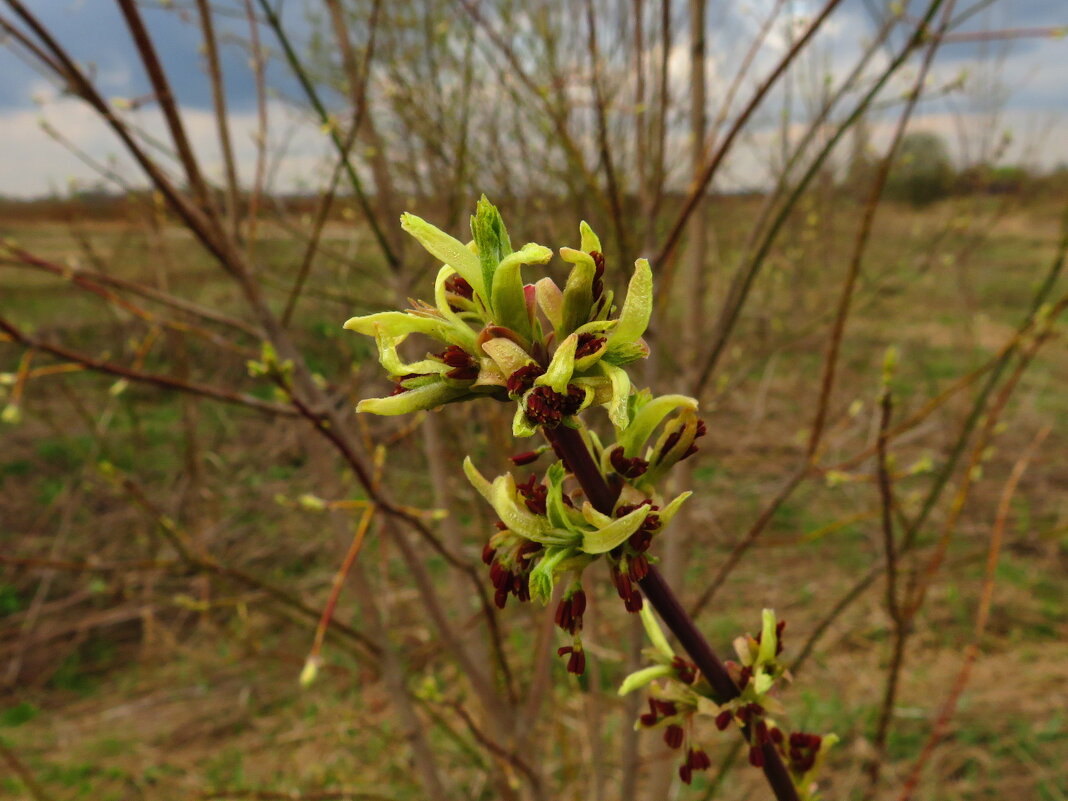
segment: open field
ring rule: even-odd
[[[15,771],[0,777],[0,796],[35,801],[282,797],[421,798],[389,688],[367,642],[342,631],[327,637],[321,674],[310,688],[297,683],[323,605],[359,514],[339,528],[301,495],[354,501],[366,496],[306,422],[84,370],[32,377],[24,386],[21,423],[0,428],[0,739],[39,786],[37,796]],[[882,361],[889,345],[899,352],[892,385],[893,423],[924,415],[893,440],[890,465],[902,519],[914,516],[946,461],[988,371],[963,384],[1011,343],[1056,255],[1059,207],[1049,202],[1009,206],[999,198],[958,198],[921,210],[885,205],[859,279],[819,464],[784,501],[697,621],[725,653],[738,633],[756,630],[762,606],[787,619],[786,657],[828,622],[782,699],[793,725],[842,737],[827,770],[826,799],[861,799],[893,638],[881,572],[833,619],[829,613],[883,557],[874,458]],[[1036,435],[1049,428],[1012,495],[982,647],[953,719],[924,772],[918,799],[1066,799],[1068,795],[1068,360],[1062,321],[1022,373],[992,436],[968,469],[974,437],[902,569],[922,575],[944,531],[949,545],[908,638],[899,694],[892,711],[881,798],[895,799],[954,683],[973,630],[998,505],[1011,473]],[[701,404],[710,432],[691,472],[696,494],[687,518],[675,523],[687,601],[698,599],[734,547],[804,459],[828,333],[850,247],[855,208],[840,198],[834,211],[812,202],[773,252]],[[622,756],[617,745],[633,714],[615,692],[626,668],[633,627],[606,582],[590,600],[585,638],[593,667],[579,680],[551,661],[549,688],[530,686],[551,645],[551,610],[512,606],[497,616],[517,695],[542,698],[528,720],[556,798],[613,798]],[[277,400],[276,388],[247,374],[260,342],[226,321],[204,323],[144,299],[124,310],[51,273],[0,263],[0,314],[38,338],[157,373]],[[423,724],[459,798],[497,798],[486,777],[495,758],[468,715],[455,666],[437,638],[387,528],[372,527],[335,619],[377,641],[353,584],[365,580],[401,657]],[[177,227],[131,221],[31,224],[0,233],[48,261],[157,287],[226,318],[248,323],[232,281]],[[339,328],[346,317],[393,305],[383,267],[368,258],[368,232],[338,220],[328,223],[317,264],[289,325],[311,368],[346,402],[388,390],[366,341]],[[367,442],[383,443],[383,480],[406,506],[423,511],[439,506],[427,480],[422,430],[405,417],[360,424]],[[759,198],[718,198],[710,204],[708,334]],[[651,343],[658,391],[686,391],[696,365],[670,335],[686,323],[686,275],[673,271]],[[262,229],[253,256],[272,308],[284,309],[304,247],[285,220]],[[452,466],[466,453],[490,463],[493,443],[508,440],[509,411],[494,425],[474,422],[465,406],[436,413]],[[446,477],[462,555],[475,564],[492,521],[457,469]],[[764,798],[759,773],[741,765],[723,774],[716,799]],[[714,769],[676,797],[708,798],[731,741],[708,726]],[[643,777],[674,772],[673,755],[651,733],[640,738]],[[420,556],[437,587],[458,583],[442,557],[427,548]],[[463,636],[479,637],[476,603],[447,610]],[[526,231],[516,212],[507,215],[516,238],[571,242],[572,232]],[[966,474],[975,481],[957,525],[942,528]],[[25,349],[0,342],[0,371],[17,374]],[[405,293],[425,297],[430,279],[423,272]],[[64,362],[39,352],[25,371]],[[924,405],[954,389],[930,414]],[[1068,292],[1062,275],[1049,299]]]

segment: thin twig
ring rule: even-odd
[[[956,710],[957,703],[968,681],[972,667],[978,656],[989,616],[996,579],[996,572],[1007,522],[1011,508],[1011,502],[1019,482],[1036,452],[1051,431],[1051,427],[1044,427],[1034,438],[1016,462],[1000,497],[990,541],[977,611],[973,638],[966,649],[961,667],[923,748],[904,784],[898,801],[909,801],[917,787],[924,768],[942,738]]]

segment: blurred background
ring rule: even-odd
[[[640,255],[652,261],[658,301],[636,384],[698,396],[709,433],[677,486],[697,493],[657,546],[663,569],[718,651],[759,626],[763,606],[787,620],[785,658],[795,666],[780,715],[794,728],[839,735],[818,788],[825,799],[1068,798],[1068,596],[1068,353],[1064,346],[1068,188],[1068,10],[1046,0],[564,0],[285,0],[2,0],[0,14],[0,757],[0,797],[18,799],[764,798],[769,792],[733,737],[704,722],[694,734],[714,763],[687,788],[659,732],[633,731],[643,698],[616,694],[621,678],[643,663],[641,627],[621,609],[607,580],[590,595],[586,676],[566,675],[550,607],[492,608],[480,553],[494,522],[458,469],[466,453],[489,475],[509,467],[511,409],[491,402],[399,418],[356,418],[354,401],[391,391],[369,340],[340,329],[346,318],[430,298],[437,266],[396,223],[409,210],[462,239],[481,192],[500,207],[514,242],[577,247],[580,219],[599,231],[617,293]]]

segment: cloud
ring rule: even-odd
[[[79,187],[105,185],[114,190],[116,184],[102,175],[51,134],[50,130],[128,185],[141,188],[147,184],[142,172],[123,149],[120,141],[91,108],[75,98],[59,98],[37,109],[0,110],[0,127],[5,133],[5,146],[19,158],[8,159],[0,181],[0,193],[17,197],[34,197]],[[278,191],[314,189],[325,180],[326,157],[333,151],[324,133],[307,118],[278,100],[268,104],[269,132],[268,149],[274,188]],[[224,170],[213,114],[205,109],[183,108],[182,119],[189,139],[209,180],[221,183]],[[258,125],[255,111],[230,114],[229,123],[239,176],[243,185],[251,185],[257,157],[256,136]],[[169,141],[162,115],[155,108],[125,114],[123,118],[142,133],[142,140]],[[148,146],[174,176],[180,171],[177,164]]]

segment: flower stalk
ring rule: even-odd
[[[649,602],[712,687],[717,702],[725,703],[738,697],[742,693],[725,666],[684,608],[670,586],[656,567],[651,565],[645,577],[638,582]],[[619,493],[611,488],[593,460],[580,433],[575,429],[560,428],[543,431],[547,439],[577,479],[592,504],[600,511],[609,513],[614,506]],[[794,783],[774,744],[769,742],[760,746],[764,756],[762,768],[777,801],[798,801],[799,797]],[[743,730],[743,734],[749,739],[749,732]]]

